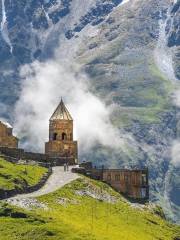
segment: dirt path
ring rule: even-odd
[[[36,206],[36,204],[38,208],[38,201],[32,198],[34,198],[43,195],[53,192],[67,184],[76,179],[80,177],[76,174],[71,172],[71,168],[73,167],[69,167],[69,171],[65,172],[63,167],[53,167],[52,171],[53,171],[51,175],[43,187],[37,191],[27,194],[20,194],[6,200],[8,203],[22,207],[29,208],[32,206]],[[43,206],[39,206],[40,207],[45,207]]]

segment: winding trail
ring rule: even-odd
[[[45,206],[40,206],[37,201],[38,200],[32,199],[49,193],[50,193],[55,191],[74,180],[80,177],[79,176],[79,175],[71,172],[72,167],[70,165],[69,170],[70,171],[65,172],[63,167],[57,166],[59,167],[53,167],[52,169],[52,173],[51,175],[45,184],[42,188],[34,192],[26,194],[19,194],[13,197],[6,199],[6,202],[11,203],[9,204],[16,205],[22,207],[28,208],[32,206],[43,207]]]

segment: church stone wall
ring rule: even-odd
[[[145,199],[149,197],[148,177],[148,173],[147,170],[136,170],[116,169],[104,169],[102,179],[109,184],[115,189],[124,194],[132,198],[137,198]]]
[[[22,160],[32,160],[47,165],[48,167],[50,163],[51,166],[62,166],[63,164],[68,162],[71,165],[77,164],[74,157],[53,157],[46,154],[29,152],[25,152],[24,149],[15,148],[1,147],[0,145],[0,154],[8,161],[13,162],[17,162],[21,159]]]
[[[50,141],[45,144],[45,153],[51,156],[52,157],[70,157],[76,159],[77,159],[77,154],[78,156],[77,149],[77,141]]]
[[[0,123],[0,146],[2,146],[12,148],[17,148],[18,146],[18,139],[14,136],[12,134],[12,129],[7,127],[6,126],[6,125],[1,122]]]

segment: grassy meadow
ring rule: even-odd
[[[37,184],[45,173],[47,172],[47,169],[46,168],[35,165],[32,165],[14,164],[7,161],[2,158],[0,158],[0,189],[6,190],[17,189],[15,188],[19,189],[23,188],[24,185],[28,186],[32,186]]]
[[[85,178],[81,178],[67,185],[55,192],[37,198],[38,201],[46,204],[46,209],[39,208],[35,207],[30,210],[25,210],[7,205],[4,203],[1,204],[0,213],[0,240],[50,240],[122,240],[177,240],[180,235],[180,228],[168,222],[163,218],[163,214],[159,207],[145,207],[144,209],[138,205],[133,206],[129,203],[119,194],[103,183]]]

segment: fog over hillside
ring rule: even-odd
[[[21,71],[22,81],[23,88],[19,97],[20,97],[15,107],[15,130],[18,136],[26,137],[26,141],[22,142],[22,147],[29,148],[35,151],[44,152],[44,142],[48,140],[49,119],[60,100],[61,95],[66,101],[70,111],[74,117],[75,127],[75,138],[79,140],[80,147],[80,151],[86,153],[92,149],[98,142],[103,145],[111,147],[114,149],[118,148],[123,142],[122,138],[118,130],[112,124],[110,120],[110,115],[113,110],[111,106],[106,107],[103,101],[90,92],[88,86],[89,83],[86,75],[82,73],[76,73],[70,64],[63,66],[64,64],[58,60],[48,61],[45,63],[36,62],[28,66],[23,67]]]

